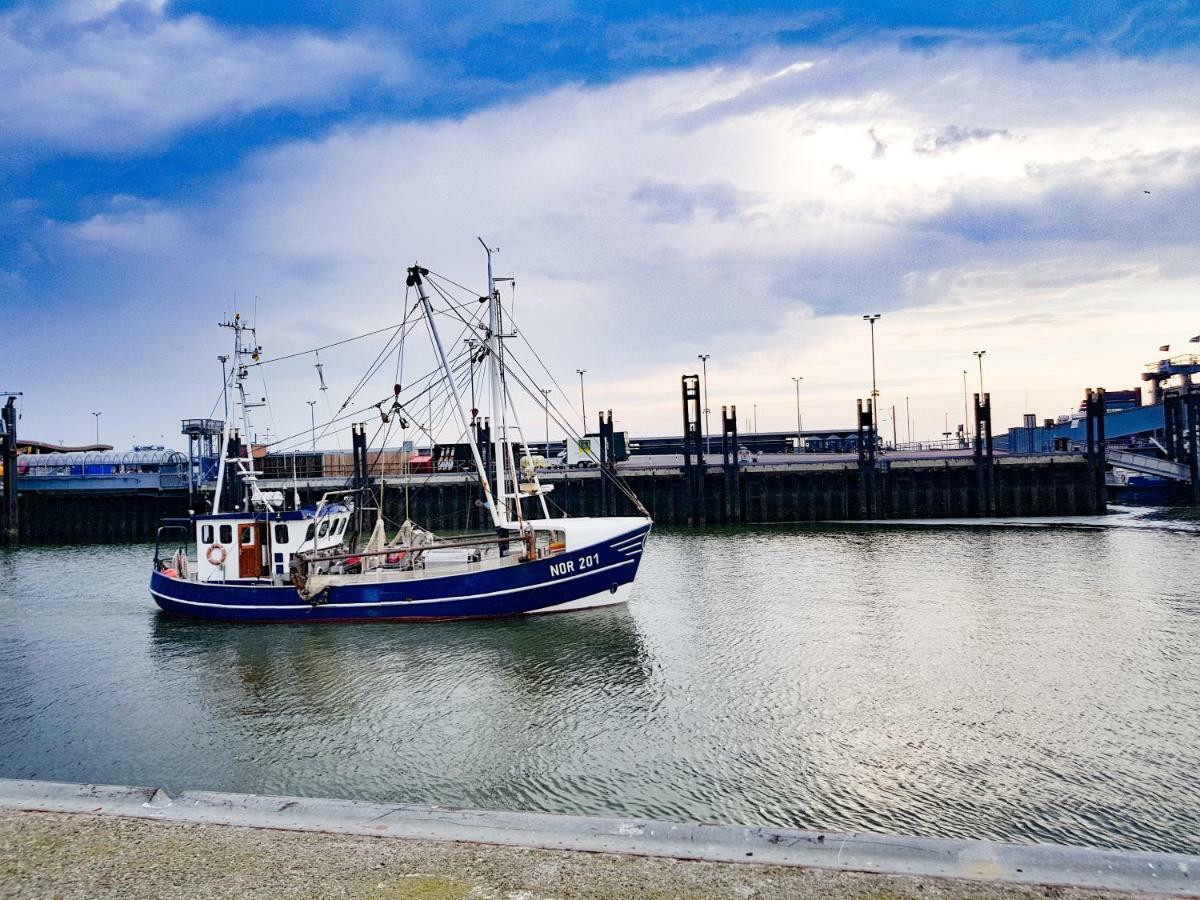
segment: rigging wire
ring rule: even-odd
[[[394,329],[398,325],[390,325],[382,328],[317,347],[304,350],[289,354],[262,360],[249,364],[250,367],[257,366],[262,366],[306,355],[339,346]]]

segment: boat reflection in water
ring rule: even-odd
[[[193,727],[225,742],[197,737],[228,758],[208,761],[224,772],[218,782],[223,789],[513,807],[515,797],[561,794],[564,803],[588,785],[571,785],[573,770],[586,781],[589,755],[622,739],[610,726],[612,706],[652,708],[651,663],[633,616],[622,606],[581,611],[572,615],[448,623],[399,630],[384,623],[340,628],[285,625],[242,626],[192,622],[159,613],[153,625],[152,654],[162,679],[191,686]]]

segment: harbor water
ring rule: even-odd
[[[385,801],[1200,852],[1200,530],[1193,524],[1125,512],[1080,522],[847,525],[762,530],[658,531],[652,535],[629,606],[521,619],[414,625],[231,626],[174,619],[157,611],[147,592],[151,548],[144,546],[45,546],[0,550],[0,776],[368,799]]]

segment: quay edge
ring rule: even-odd
[[[342,800],[188,791],[172,798],[163,789],[0,779],[0,809],[137,818],[169,823],[217,825],[569,851],[822,869],[873,874],[929,877],[1015,885],[1036,885],[1183,896],[1200,896],[1200,856],[1167,853],[874,834],[845,834],[762,827],[672,823],[647,820],[445,808]]]

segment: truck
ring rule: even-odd
[[[567,438],[565,449],[554,457],[553,462],[558,466],[578,468],[598,465],[600,461],[600,434],[589,434],[579,439]],[[629,441],[627,432],[613,432],[613,462],[622,462],[629,458]]]

